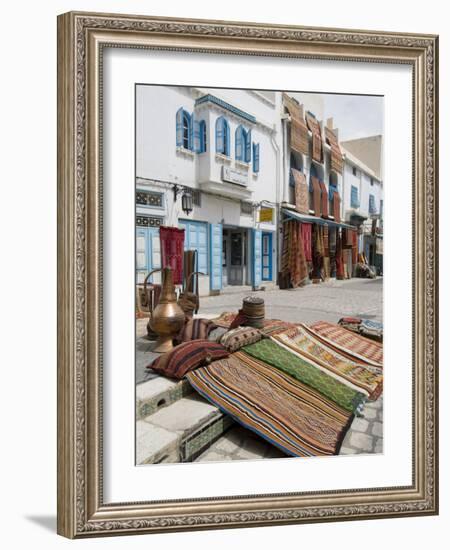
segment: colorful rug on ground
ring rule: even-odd
[[[363,360],[368,363],[382,368],[383,364],[383,348],[382,344],[369,339],[343,328],[338,325],[324,321],[320,321],[313,324],[306,329],[318,337],[328,344],[339,350],[343,351],[350,355],[357,360]]]
[[[195,390],[245,427],[255,432],[288,455],[300,457],[330,455],[338,454],[343,439],[353,419],[353,415],[326,398],[319,392],[276,369],[241,352],[237,352],[228,358],[220,360],[191,372],[186,377]]]
[[[366,400],[366,395],[349,387],[329,374],[319,369],[317,365],[297,355],[286,349],[274,341],[268,339],[264,339],[259,342],[242,348],[242,351],[257,359],[269,364],[291,376],[301,382],[318,391],[344,409],[351,412],[360,412]]]
[[[367,395],[369,399],[374,400],[378,398],[382,391],[383,383],[382,369],[376,367],[370,366],[365,363],[354,361],[347,357],[308,332],[304,325],[300,325],[284,332],[273,336],[273,339],[285,346],[291,351],[301,357],[316,364],[321,369],[333,375],[350,387]]]

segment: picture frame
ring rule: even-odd
[[[69,538],[175,531],[428,515],[438,514],[438,162],[438,36],[428,35],[246,23],[74,12],[58,16],[58,526],[58,533]],[[128,48],[149,51],[167,51],[242,55],[300,59],[407,65],[412,68],[413,121],[412,186],[413,219],[411,225],[413,253],[412,372],[412,485],[303,492],[292,492],[164,500],[148,498],[145,502],[105,502],[103,468],[103,331],[103,196],[102,119],[103,53],[106,48]]]

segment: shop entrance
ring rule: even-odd
[[[222,264],[223,270],[223,285],[243,285],[247,284],[248,248],[248,230],[237,228],[237,229],[223,228],[223,260]]]

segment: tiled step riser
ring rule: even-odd
[[[145,391],[140,392],[140,387],[144,384],[152,384],[153,379],[137,386],[136,413],[137,421],[155,413],[159,410],[172,404],[193,392],[192,388],[186,380],[182,380],[167,388],[148,396],[145,395]]]
[[[214,406],[195,395],[190,397],[179,400],[165,408],[161,409],[137,422],[137,435],[138,441],[137,464],[145,464],[191,462],[227,431],[234,422]]]

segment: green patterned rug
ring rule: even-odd
[[[256,343],[244,347],[240,350],[290,375],[296,379],[318,391],[346,410],[357,413],[361,411],[366,399],[365,395],[343,384],[336,379],[322,371],[314,365],[292,353],[269,339],[264,339]]]

